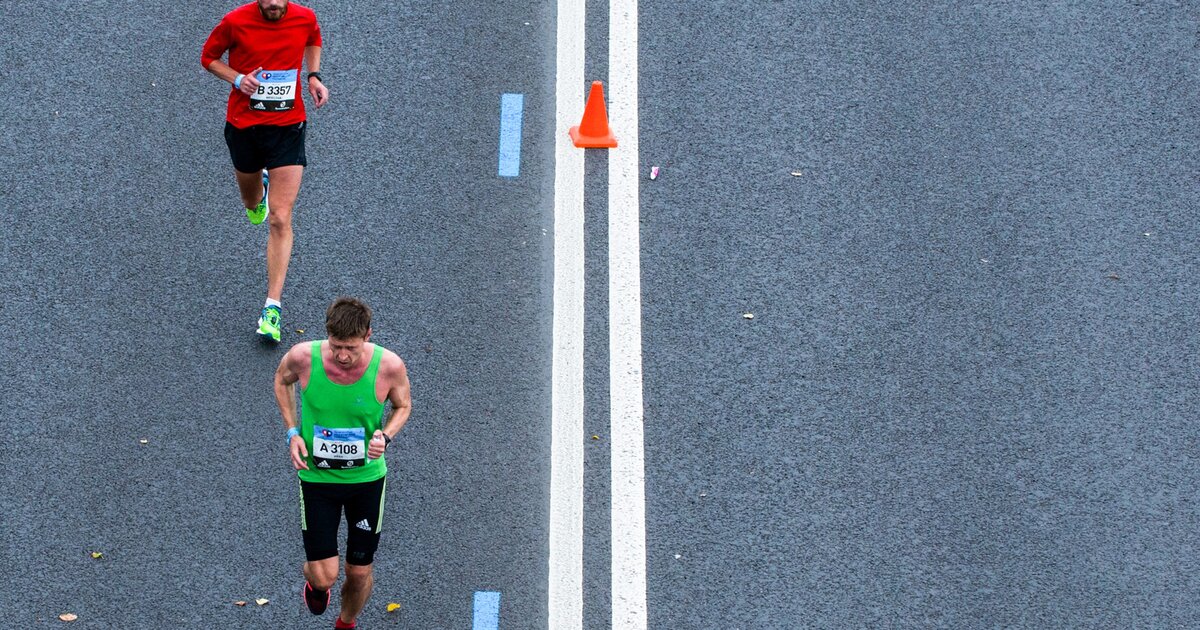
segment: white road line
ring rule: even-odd
[[[574,147],[567,133],[568,128],[579,123],[583,112],[585,3],[581,0],[557,0],[557,60],[555,140],[554,283],[553,296],[551,476],[549,530],[548,626],[552,630],[583,630],[583,560],[583,355],[584,299],[583,200],[584,152]]]
[[[620,145],[609,153],[609,257],[611,444],[611,521],[612,555],[611,564],[612,628],[616,630],[643,630],[647,629],[646,562],[641,324],[639,214],[638,75],[637,0],[610,0],[609,82],[610,124]]]

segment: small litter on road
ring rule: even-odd
[[[1152,233],[1150,232],[1145,232],[1144,231],[1143,236],[1147,237],[1151,236]]]
[[[674,556],[676,560],[681,559],[681,554],[675,554]]]
[[[103,557],[103,552],[94,551],[90,553],[91,558],[96,559],[102,559]]]
[[[269,600],[265,598],[259,598],[255,600],[255,601],[258,606],[264,606],[268,604]]]
[[[247,605],[247,602],[243,600],[239,600],[234,602],[235,607],[236,606],[243,607]]]
[[[601,438],[597,435],[592,435],[591,438],[593,440],[598,440]]]
[[[1108,278],[1112,280],[1120,280],[1120,276],[1116,274],[1110,274],[1109,273]]]
[[[143,445],[147,445],[148,443],[148,439],[144,438],[142,438],[138,440],[139,444]]]
[[[743,314],[743,318],[748,320],[752,320],[755,317],[753,313],[748,312]]]
[[[297,329],[294,331],[298,334],[302,334],[306,331],[304,329],[300,328],[301,329]]]
[[[980,258],[982,259],[979,259],[981,263],[989,263],[989,259],[984,258]]]
[[[661,169],[657,166],[652,166],[651,168],[649,178],[654,181],[659,175]]]
[[[59,619],[64,622],[72,622],[78,619],[77,615],[70,613],[64,613],[59,615]]]
[[[803,176],[803,172],[798,170],[796,171],[791,171],[790,175],[791,174],[794,177],[798,177]]]
[[[388,603],[385,610],[389,613],[392,613],[396,611],[401,609],[401,604],[397,603]]]

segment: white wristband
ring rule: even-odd
[[[245,75],[243,74],[238,74],[233,81],[233,85],[236,89],[240,89],[240,84]]]

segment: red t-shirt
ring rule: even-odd
[[[203,47],[201,61],[204,69],[229,51],[228,65],[241,74],[250,74],[261,66],[259,91],[252,98],[235,89],[230,91],[226,120],[238,129],[255,125],[292,125],[306,120],[300,82],[304,51],[307,46],[322,46],[321,33],[314,11],[290,1],[286,13],[280,20],[272,22],[263,17],[255,1],[228,12],[213,31]]]

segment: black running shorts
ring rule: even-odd
[[[356,484],[300,482],[301,521],[306,557],[310,562],[338,556],[338,531],[343,511],[348,527],[346,550],[346,563],[354,565],[371,565],[378,545],[381,528],[386,486],[386,477],[375,481]]]
[[[287,126],[259,125],[238,129],[226,121],[224,135],[235,170],[245,173],[256,173],[262,170],[291,165],[307,166],[305,150],[306,121]]]

